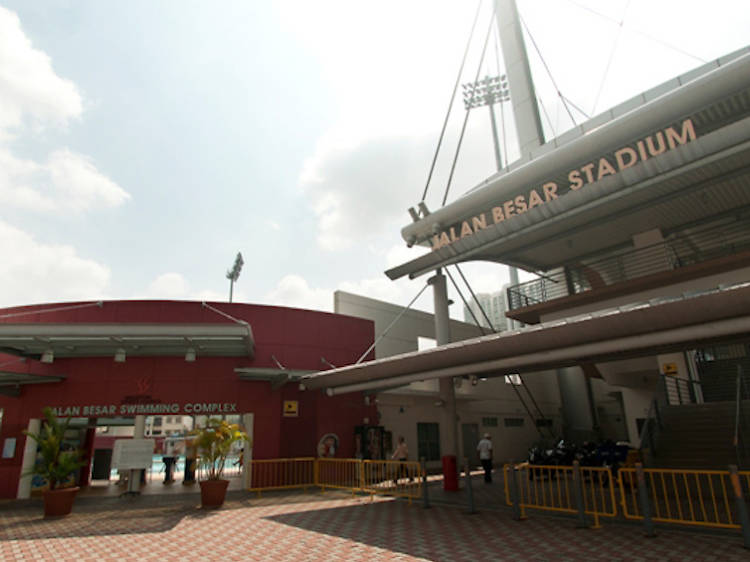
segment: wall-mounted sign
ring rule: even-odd
[[[283,417],[298,417],[298,401],[290,401],[292,400],[286,401],[286,399],[283,403]]]
[[[664,363],[662,366],[662,373],[665,375],[677,375],[678,373],[678,368],[676,363]]]
[[[78,406],[55,406],[51,407],[57,417],[110,417],[118,415],[181,414],[216,414],[237,413],[237,403],[215,403],[193,402],[181,403],[177,402],[163,403],[154,401],[149,403],[102,404]]]
[[[686,118],[679,124],[674,124],[611,152],[600,156],[574,169],[565,170],[564,179],[555,178],[532,186],[501,201],[468,219],[443,229],[432,236],[432,249],[437,250],[489,227],[524,213],[538,206],[542,206],[569,193],[577,191],[610,175],[615,175],[630,167],[695,140],[697,136],[692,118]]]

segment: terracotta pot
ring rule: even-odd
[[[200,481],[201,495],[201,502],[203,507],[220,507],[224,502],[229,481],[222,479],[217,480],[206,480]]]
[[[56,517],[65,516],[71,513],[73,504],[76,494],[79,490],[78,486],[53,490],[47,490],[43,492],[44,510],[45,517]]]

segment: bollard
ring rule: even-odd
[[[639,501],[640,505],[647,537],[654,537],[655,535],[654,526],[651,515],[651,509],[646,482],[645,475],[642,463],[636,463],[635,465],[637,477],[637,482],[639,494]]]
[[[579,528],[588,528],[585,511],[585,507],[583,497],[583,489],[582,476],[580,468],[580,464],[577,460],[573,462],[573,478],[574,498],[577,510],[577,515],[578,519],[576,527]]]
[[[520,494],[518,485],[516,469],[514,461],[510,461],[508,473],[510,482],[509,488],[511,497],[512,507],[512,518],[517,521],[520,521],[524,519],[521,512],[520,505]]]
[[[422,473],[423,500],[423,508],[430,508],[428,489],[427,480],[426,466],[426,462],[424,457],[420,458],[420,462]]]
[[[468,510],[468,514],[473,514],[477,513],[474,503],[473,491],[470,472],[468,459],[464,457],[465,477],[465,484],[467,492]]]
[[[747,506],[743,498],[742,487],[738,473],[738,469],[736,465],[729,465],[730,479],[736,502],[739,521],[742,529],[744,548],[750,549],[750,519],[748,516]]]

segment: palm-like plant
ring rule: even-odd
[[[208,472],[208,480],[221,480],[227,457],[235,443],[248,441],[248,435],[240,429],[239,424],[231,424],[224,420],[212,418],[206,422],[206,426],[193,432],[196,438],[194,442],[200,461],[206,468]]]
[[[39,432],[35,434],[25,431],[23,433],[38,443],[41,459],[30,469],[29,473],[41,476],[48,482],[50,491],[60,487],[64,487],[69,477],[84,464],[81,460],[82,451],[78,450],[63,451],[62,446],[65,433],[69,425],[69,419],[62,422],[57,418],[52,409],[47,407],[43,409],[44,421]]]

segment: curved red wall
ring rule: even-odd
[[[366,406],[360,393],[329,397],[320,392],[300,392],[295,382],[272,391],[270,382],[242,381],[234,370],[238,367],[277,367],[272,355],[286,368],[312,370],[322,369],[321,357],[338,366],[354,363],[375,338],[372,321],[315,311],[233,303],[210,303],[214,307],[251,325],[255,341],[254,359],[198,357],[195,362],[187,362],[181,357],[128,357],[124,363],[117,363],[110,357],[58,359],[48,365],[33,360],[6,366],[5,370],[66,376],[64,382],[22,386],[20,398],[0,396],[0,407],[4,410],[0,442],[9,437],[18,438],[13,459],[0,459],[0,497],[15,497],[25,437],[21,434],[31,418],[39,418],[44,406],[80,408],[80,417],[94,417],[84,414],[84,408],[91,405],[114,405],[118,416],[124,404],[143,402],[180,405],[178,414],[185,414],[184,405],[195,403],[236,404],[236,413],[255,413],[253,453],[256,459],[315,455],[318,440],[326,433],[337,433],[341,442],[336,456],[352,457],[354,425],[376,421],[375,406]],[[232,323],[227,319],[196,302],[152,301],[113,301],[97,307],[19,316],[7,314],[71,306],[55,304],[0,310],[0,322],[31,323]],[[298,400],[299,417],[282,417],[283,400]],[[0,363],[12,360],[14,356],[0,355]]]

